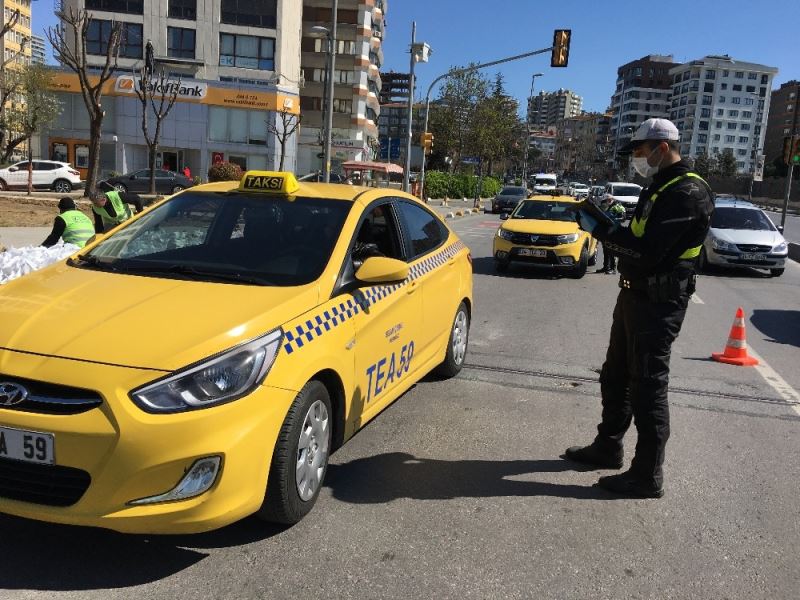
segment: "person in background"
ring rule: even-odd
[[[61,197],[58,206],[60,213],[55,218],[52,230],[47,238],[40,244],[45,247],[51,247],[57,243],[59,239],[63,237],[64,243],[70,243],[82,248],[95,232],[91,219],[78,210],[73,199],[69,197]]]
[[[191,171],[188,165],[185,165],[183,169],[183,175],[188,178],[191,179]]]
[[[601,202],[600,207],[604,212],[617,221],[621,223],[625,218],[625,208],[610,195],[607,195]],[[603,267],[596,270],[597,273],[616,274],[616,257],[610,250],[603,246]]]
[[[143,205],[141,198],[137,194],[130,192],[122,192],[116,189],[107,182],[102,181],[97,183],[97,189],[90,196],[94,218],[94,228],[96,233],[104,233],[129,219],[137,212],[141,212]]]

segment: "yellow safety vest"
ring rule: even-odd
[[[708,184],[697,173],[689,172],[676,177],[667,182],[654,193],[647,202],[654,203],[660,194],[668,188],[686,178],[695,178],[700,180],[709,188]],[[642,217],[633,217],[630,227],[634,237],[641,238],[644,234],[650,211],[646,209]],[[702,244],[688,249],[677,258],[681,259],[693,259],[700,255]]]
[[[84,214],[78,210],[69,210],[57,216],[65,222],[65,229],[62,235],[64,242],[74,244],[82,248],[95,232],[93,222]]]
[[[104,232],[118,225],[131,218],[134,212],[122,199],[118,191],[114,190],[106,193],[105,195],[112,205],[116,214],[116,218],[112,218],[103,207],[99,208],[93,205],[92,210],[102,218]]]

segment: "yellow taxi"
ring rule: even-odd
[[[254,513],[270,521],[290,524],[299,521],[314,505],[324,479],[330,453],[430,371],[453,377],[464,365],[472,305],[472,271],[469,250],[439,217],[410,195],[393,190],[317,183],[298,183],[291,173],[247,172],[241,180],[197,186],[163,200],[65,260],[0,287],[0,512],[52,522],[103,527],[123,532],[186,533],[215,529]]]
[[[567,269],[570,275],[577,278],[584,277],[588,266],[594,264],[597,259],[597,240],[578,227],[574,212],[569,207],[579,201],[571,196],[545,196],[532,196],[519,203],[510,215],[500,217],[504,221],[494,238],[493,248],[494,264],[498,272],[504,273],[513,261],[549,268]]]
[[[579,201],[571,196],[536,195],[521,202],[509,216],[500,216],[503,221],[493,241],[493,253],[496,270],[504,273],[513,261],[549,268],[567,269],[570,275],[576,278],[584,277],[589,265],[595,264],[597,256],[597,241],[589,234],[579,229],[574,212],[569,207]]]

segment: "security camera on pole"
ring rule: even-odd
[[[403,191],[409,192],[409,188],[411,161],[411,153],[413,130],[413,106],[415,83],[415,64],[418,62],[427,62],[431,51],[430,46],[426,43],[416,43],[416,22],[412,22],[412,30],[410,50],[410,72],[407,111],[406,149],[404,170],[402,186]]]

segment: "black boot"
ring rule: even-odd
[[[623,496],[637,498],[661,498],[664,494],[664,488],[651,481],[639,478],[627,471],[627,472],[615,475],[600,477],[596,486]]]
[[[591,444],[584,447],[576,446],[568,448],[563,457],[567,459],[597,468],[620,469],[623,463],[623,453],[622,449],[611,451],[601,448],[595,441]]]

